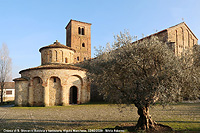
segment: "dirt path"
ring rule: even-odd
[[[42,130],[52,130],[57,129],[61,130],[76,129],[94,129],[111,128],[116,126],[122,123],[136,123],[139,116],[137,115],[137,111],[136,107],[123,109],[121,113],[117,106],[115,105],[110,106],[110,105],[103,104],[101,105],[75,105],[63,107],[0,107],[0,133],[4,130],[16,130],[20,129],[27,130],[35,130],[33,129]],[[180,105],[171,107],[167,107],[164,109],[160,106],[155,106],[149,110],[151,114],[153,119],[160,123],[167,124],[172,124],[176,121],[181,124],[189,123],[196,128],[200,127],[200,104],[189,104],[187,105]]]

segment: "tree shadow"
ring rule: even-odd
[[[83,127],[87,127],[96,125],[96,124],[100,125],[102,124],[107,125],[109,123],[127,123],[125,122],[132,123],[137,121],[114,121],[96,120],[47,120],[29,119],[2,119],[0,122],[0,128],[1,130],[6,129],[42,129],[40,130],[50,128],[54,129],[58,128],[57,129],[61,128],[66,129],[71,129],[71,128],[75,129]]]

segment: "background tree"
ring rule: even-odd
[[[3,90],[5,83],[6,82],[10,80],[11,79],[12,69],[11,64],[12,66],[11,58],[9,56],[9,52],[8,48],[6,44],[2,44],[2,46],[0,50],[0,77],[1,93],[1,105],[3,102]]]
[[[157,37],[151,37],[132,43],[132,38],[128,32],[120,33],[120,35],[115,36],[115,41],[112,46],[108,45],[104,48],[97,50],[97,57],[80,65],[88,70],[88,74],[93,84],[97,85],[99,91],[109,102],[128,105],[133,104],[137,107],[138,111],[139,119],[136,125],[137,129],[145,129],[154,128],[156,124],[152,119],[149,113],[149,106],[157,101],[164,103],[174,102],[181,100],[182,94],[188,92],[188,88],[191,92],[197,88],[196,84],[190,84],[190,86],[184,86],[185,81],[190,82],[193,78],[190,78],[191,69],[184,69],[184,59],[175,56],[173,52],[168,46],[168,45],[159,41]],[[198,78],[197,77],[197,74],[193,74],[194,78]],[[186,74],[189,78],[185,79]],[[196,93],[197,96],[200,93]],[[198,83],[200,82],[196,80]]]

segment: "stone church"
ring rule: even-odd
[[[152,36],[156,36],[158,37],[160,41],[165,42],[170,46],[173,51],[174,51],[175,55],[180,56],[183,51],[189,48],[192,48],[193,46],[198,44],[198,39],[192,31],[185,22],[183,22],[176,25],[163,30],[151,35],[146,37],[139,40],[137,41],[143,41],[141,40],[147,39]]]
[[[91,24],[74,20],[70,20],[66,27],[66,46],[57,41],[50,45],[40,48],[39,51],[41,54],[41,64],[40,66],[27,69],[19,71],[22,77],[14,79],[15,83],[15,102],[16,106],[50,106],[75,104],[79,104],[87,102],[90,100],[90,84],[86,75],[86,70],[82,68],[74,66],[73,64],[86,60],[91,58]]]

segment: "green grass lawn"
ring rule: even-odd
[[[65,106],[45,107],[12,107],[6,108],[0,107],[1,114],[0,115],[0,130],[7,129],[44,129],[48,130],[53,129],[58,129],[64,130],[71,129],[98,129],[113,128],[121,124],[130,123],[136,124],[139,117],[137,114],[137,110],[133,105],[132,109],[131,107],[119,109],[117,105],[111,104],[113,105],[93,103],[81,105],[74,105],[63,107]],[[150,107],[150,113],[153,119],[157,122],[171,127],[177,131],[193,131],[200,132],[200,103],[187,103],[183,104],[177,104],[165,106],[164,108],[158,104]]]

